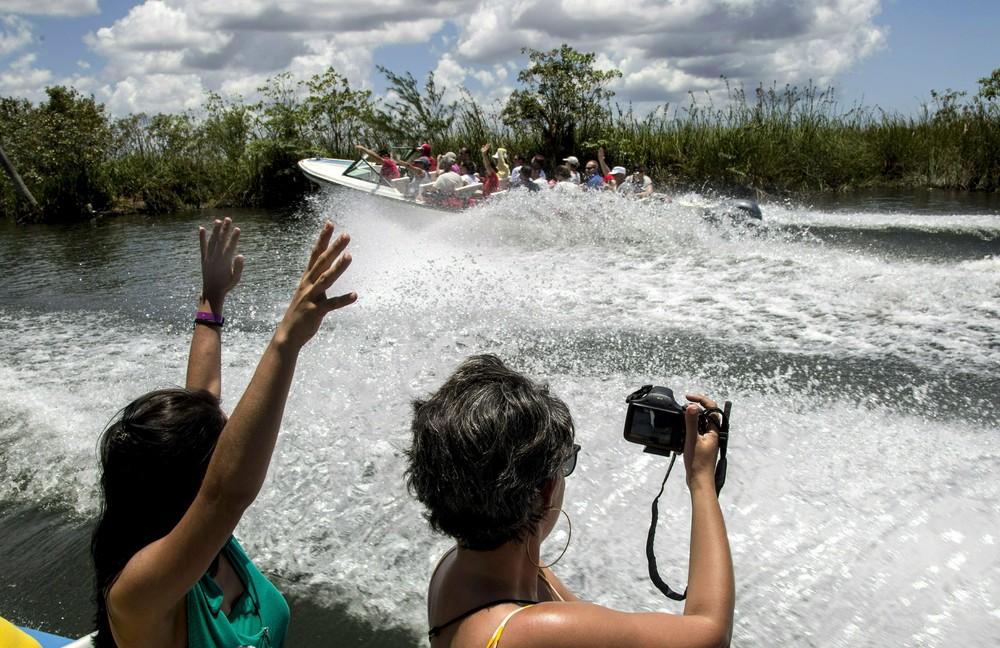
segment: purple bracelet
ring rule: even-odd
[[[199,311],[196,314],[195,323],[200,323],[208,325],[221,327],[224,325],[225,319],[222,315],[218,315],[211,312]]]

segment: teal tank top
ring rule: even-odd
[[[284,645],[290,616],[288,605],[280,593],[253,564],[235,538],[231,537],[222,550],[246,588],[245,594],[236,601],[230,615],[222,614],[223,592],[207,573],[186,595],[188,638],[188,648],[234,648],[242,646],[251,646],[257,648],[280,648]]]

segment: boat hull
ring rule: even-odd
[[[436,200],[420,195],[415,198],[406,194],[408,179],[403,179],[398,188],[380,176],[378,168],[363,161],[332,158],[311,158],[298,161],[298,165],[303,174],[314,183],[322,187],[340,186],[364,192],[377,197],[440,211],[460,211],[477,203],[476,198],[448,197]]]

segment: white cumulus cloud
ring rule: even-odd
[[[0,13],[6,13],[70,17],[83,16],[98,13],[98,0],[0,0]]]
[[[410,71],[421,81],[427,70],[435,70],[435,82],[452,96],[464,84],[485,105],[506,99],[526,61],[521,49],[551,50],[565,43],[581,52],[595,52],[598,67],[619,69],[624,75],[611,85],[620,103],[631,103],[638,110],[686,101],[687,92],[724,90],[726,81],[751,88],[761,84],[830,84],[886,45],[888,30],[875,24],[882,0],[636,0],[625,3],[594,3],[585,6],[574,0],[484,2],[388,0],[364,3],[305,0],[146,0],[136,3],[126,15],[94,30],[86,38],[87,46],[100,57],[88,71],[116,106],[168,112],[192,105],[191,92],[210,90],[239,93],[249,99],[263,81],[285,71],[303,79],[333,66],[356,88],[371,88],[382,81],[372,62],[395,47],[406,47],[407,56],[387,64],[400,75]],[[80,15],[97,11],[96,0],[0,0],[0,12],[29,13],[28,7],[45,5],[49,14]],[[7,16],[0,27],[0,55],[31,52],[31,27],[16,16]],[[156,85],[184,91],[157,94],[142,85]],[[424,45],[426,58],[413,58],[412,52]],[[20,74],[8,63],[7,75],[12,78]],[[11,86],[4,85],[0,91],[9,95]]]

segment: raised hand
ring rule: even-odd
[[[221,314],[225,295],[238,284],[242,274],[244,263],[244,256],[235,254],[240,235],[240,229],[233,226],[231,219],[227,217],[223,220],[215,220],[210,237],[204,227],[199,227],[201,254],[202,280],[203,280],[201,299],[211,307],[211,312]]]
[[[333,224],[328,221],[324,226],[311,254],[306,271],[302,276],[283,319],[276,333],[276,339],[289,342],[297,349],[302,347],[317,331],[327,313],[351,304],[357,300],[357,293],[351,292],[328,298],[326,293],[349,266],[352,260],[351,254],[343,253],[350,241],[349,234],[343,233],[331,242],[334,230]]]

